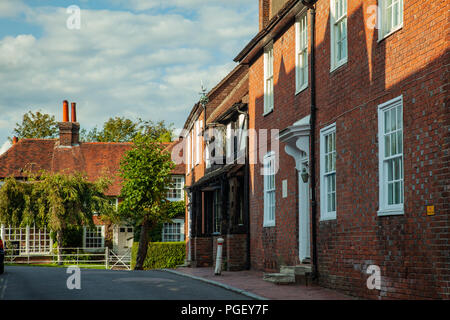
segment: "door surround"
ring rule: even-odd
[[[310,116],[308,115],[280,132],[279,137],[281,141],[286,143],[285,148],[285,152],[294,158],[295,162],[295,167],[298,173],[298,178],[299,190],[298,199],[299,203],[298,207],[299,231],[298,237],[299,243],[299,259],[301,263],[305,259],[310,258],[310,240],[310,185],[309,178],[306,184],[303,180],[301,175],[304,169],[309,174],[310,141]]]

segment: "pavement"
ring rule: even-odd
[[[198,268],[180,267],[175,270],[164,270],[167,272],[185,276],[194,279],[199,280],[225,288],[247,296],[254,299],[283,300],[354,300],[355,298],[343,294],[336,291],[321,287],[313,284],[307,285],[296,284],[286,285],[277,285],[263,280],[263,272],[251,270],[245,271],[223,271],[221,275],[215,276],[213,268]]]

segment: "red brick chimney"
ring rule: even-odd
[[[272,0],[259,0],[259,31],[260,31],[266,27],[268,23],[270,15],[271,1]]]
[[[73,102],[71,104],[71,121],[73,122],[77,122],[76,117],[76,104],[77,103]]]
[[[68,104],[67,100],[64,100],[63,105],[63,122],[58,123],[60,132],[59,145],[61,147],[70,147],[74,146],[79,145],[79,135],[80,125],[76,121],[76,103],[71,104],[72,109],[71,112],[72,120],[73,121],[69,122],[69,115]]]
[[[18,143],[18,137],[14,136],[12,140],[12,144],[14,145],[14,144]]]

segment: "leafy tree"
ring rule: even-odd
[[[39,112],[34,113],[30,111],[23,115],[23,119],[21,124],[17,123],[13,131],[15,137],[16,135],[19,139],[40,138],[53,138],[57,137],[58,131],[58,126],[54,116],[47,114]],[[12,141],[11,136],[8,140]]]
[[[81,130],[81,136],[83,141],[92,142],[127,142],[132,141],[137,134],[140,133],[150,136],[155,141],[164,142],[168,142],[172,141],[172,136],[173,124],[166,125],[164,121],[160,121],[155,123],[150,120],[143,121],[145,120],[140,119],[136,122],[122,117],[109,118],[111,119],[104,123],[103,127],[100,131],[97,127],[88,132],[85,130]]]
[[[160,121],[155,123],[150,120],[145,120],[139,119],[140,128],[139,128],[142,133],[151,137],[154,141],[163,142],[171,142],[173,135],[173,124],[166,125],[165,121]]]
[[[86,177],[80,173],[69,174],[59,173],[41,172],[38,176],[30,175],[26,181],[19,181],[13,178],[7,178],[4,185],[0,190],[0,222],[15,226],[22,226],[34,224],[39,227],[45,225],[56,234],[57,242],[60,247],[63,243],[63,233],[73,226],[82,225],[93,226],[93,212],[102,215],[108,214],[114,209],[104,193],[109,187],[111,183],[107,178],[101,178],[94,182],[88,181]],[[57,261],[61,261],[60,256]]]
[[[167,188],[170,184],[170,173],[174,166],[169,152],[163,152],[164,147],[149,135],[138,133],[133,141],[134,145],[132,149],[127,152],[121,162],[120,171],[120,175],[124,180],[121,192],[121,196],[123,200],[119,207],[118,213],[121,218],[131,220],[141,226],[141,230],[135,270],[142,270],[147,251],[149,239],[148,234],[150,229],[156,225],[162,219],[167,218],[167,211],[163,209],[166,199]]]
[[[162,231],[164,223],[170,223],[175,218],[180,216],[184,216],[185,212],[185,201],[165,201],[162,205],[162,210],[164,213],[160,218],[156,225],[149,232],[149,242],[160,242],[162,239]],[[139,229],[136,233],[136,238],[139,239],[140,234]]]
[[[114,117],[116,118],[111,118],[103,124],[103,129],[99,132],[97,128],[92,129],[87,135],[84,130],[83,134],[87,141],[106,142],[127,142],[132,140],[138,131],[138,123],[135,123],[131,120],[127,119],[123,117]]]

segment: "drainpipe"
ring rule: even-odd
[[[312,219],[312,232],[313,266],[312,275],[314,280],[318,279],[317,249],[317,227],[316,222],[317,212],[316,189],[316,176],[315,153],[315,145],[316,101],[315,58],[315,8],[314,6],[317,0],[302,0],[302,4],[310,9],[311,23],[311,86],[310,90],[311,94],[310,121],[310,161],[311,197]]]

